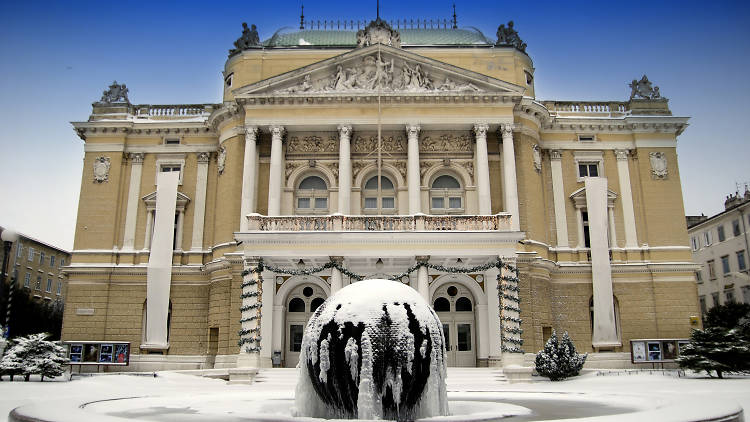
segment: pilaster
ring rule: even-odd
[[[420,126],[416,124],[407,124],[406,129],[408,140],[407,177],[409,204],[409,214],[413,215],[421,213],[421,198],[420,191],[421,185],[419,163],[419,138]]]
[[[131,164],[131,171],[127,205],[123,244],[122,250],[126,251],[130,251],[134,249],[137,216],[140,197],[140,190],[144,155],[144,153],[131,153],[129,156]]]
[[[240,231],[247,231],[247,215],[251,213],[255,212],[255,206],[257,163],[257,142],[258,128],[254,126],[245,127],[245,148],[244,152],[240,217]]]
[[[478,209],[480,215],[488,215],[492,213],[490,187],[489,167],[486,137],[489,126],[487,123],[474,124],[473,130],[475,134],[476,144],[476,176],[478,196]]]
[[[338,212],[342,214],[347,215],[351,213],[351,201],[352,173],[350,149],[350,145],[352,130],[351,125],[338,125],[339,139],[339,161],[338,165],[339,171],[338,188],[339,186],[338,199]]]
[[[513,125],[508,124],[504,124],[501,128],[503,170],[505,186],[503,190],[504,194],[504,200],[506,211],[510,213],[512,217],[511,222],[511,228],[515,231],[520,231],[519,210],[517,181],[515,159],[515,155],[513,133]]]
[[[269,127],[272,137],[270,170],[268,190],[268,216],[280,216],[282,180],[283,178],[282,167],[282,147],[283,137],[286,129],[282,126],[275,125]]]

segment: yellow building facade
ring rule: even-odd
[[[495,42],[473,29],[399,29],[379,20],[360,30],[303,30],[280,33],[263,42],[247,27],[226,61],[224,97],[219,104],[167,105],[131,105],[124,85],[112,84],[87,121],[72,123],[86,146],[81,193],[63,329],[63,340],[131,341],[131,369],[295,366],[305,322],[325,298],[360,278],[398,277],[421,293],[443,320],[449,364],[459,366],[499,366],[532,358],[553,330],[568,331],[580,351],[593,352],[589,365],[629,366],[630,338],[687,338],[693,316],[699,315],[694,270],[686,230],[676,150],[677,136],[687,127],[687,118],[672,116],[666,101],[645,77],[633,82],[630,101],[547,101],[535,98],[533,64],[516,32],[502,27]],[[506,286],[518,268],[518,289]],[[155,259],[158,249],[172,260]],[[492,266],[499,258],[506,266]]]

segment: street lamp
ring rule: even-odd
[[[3,241],[4,255],[2,266],[2,271],[0,274],[0,281],[4,287],[5,283],[7,266],[12,245],[12,243],[18,241],[18,236],[15,232],[5,229],[0,235],[0,239]],[[12,276],[9,287],[6,307],[5,326],[5,331],[2,335],[7,339],[9,335],[9,328],[13,293],[15,288],[15,278]]]

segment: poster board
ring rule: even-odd
[[[67,350],[69,361],[70,364],[81,365],[111,365],[128,366],[130,355],[130,342],[88,341],[65,341],[61,343]]]
[[[630,340],[631,348],[631,363],[657,363],[674,362],[680,355],[680,353],[689,342],[689,339],[635,339]]]

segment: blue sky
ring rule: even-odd
[[[221,73],[228,49],[240,34],[242,21],[256,24],[263,40],[283,26],[298,26],[300,1],[279,0],[272,2],[74,2],[0,2],[0,178],[0,224],[71,250],[82,174],[83,142],[77,138],[68,122],[88,119],[91,104],[114,79],[129,86],[131,102],[156,104],[220,102],[221,98]],[[498,25],[512,19],[534,61],[536,90],[538,99],[577,100],[626,100],[630,92],[627,83],[645,73],[660,88],[675,115],[691,117],[690,125],[678,141],[679,164],[687,214],[713,214],[722,210],[724,197],[735,190],[735,183],[750,183],[748,99],[750,95],[748,73],[750,58],[750,7],[747,2],[653,1],[649,2],[557,1],[518,2],[456,1],[459,26],[475,26],[493,39]],[[453,1],[381,1],[381,16],[386,19],[450,18]],[[308,19],[373,19],[376,2],[337,1],[305,2],[305,14]]]

